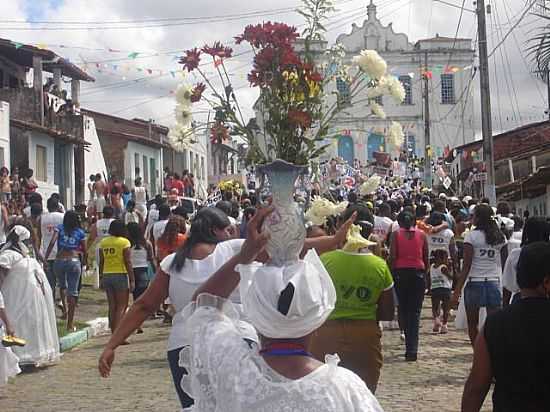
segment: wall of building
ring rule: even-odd
[[[55,166],[56,162],[55,155],[55,140],[52,138],[42,133],[34,131],[30,131],[28,145],[28,160],[29,168],[33,169],[34,173],[34,177],[38,185],[37,191],[46,199],[53,193],[59,193],[59,186],[55,184]],[[39,179],[37,175],[37,164],[36,162],[37,146],[46,147],[46,178],[42,180]]]
[[[10,133],[9,110],[9,104],[6,102],[0,101],[0,167],[8,167],[8,169],[11,169],[10,156]]]
[[[151,197],[162,192],[162,172],[163,168],[162,159],[162,152],[160,148],[156,148],[129,141],[125,153],[125,169],[124,180],[128,187],[133,187],[135,179],[139,174],[148,190]],[[153,159],[154,165],[154,171],[151,167],[151,159]]]
[[[89,176],[99,173],[106,177],[108,173],[98,135],[95,127],[95,123],[93,118],[89,116],[84,116],[84,140],[91,144],[84,153],[84,171],[85,187],[86,187],[89,181]],[[86,205],[89,200],[90,196],[89,190],[86,188],[85,191],[85,199]]]
[[[385,138],[392,120],[401,123],[413,154],[419,157],[424,157],[424,109],[422,75],[425,62],[424,49],[428,54],[428,68],[454,66],[461,69],[454,74],[454,97],[456,104],[443,104],[441,93],[441,71],[432,71],[429,100],[431,115],[431,144],[434,155],[442,155],[445,146],[454,147],[459,142],[463,144],[474,140],[473,115],[474,106],[471,99],[465,105],[465,99],[459,99],[468,93],[463,91],[468,87],[471,71],[463,69],[472,63],[474,54],[469,40],[459,41],[453,48],[453,39],[436,38],[419,42],[416,46],[409,42],[405,34],[395,33],[391,25],[384,26],[376,16],[375,8],[370,5],[369,16],[362,26],[352,25],[351,32],[340,35],[336,40],[346,49],[345,63],[350,64],[354,56],[364,49],[376,49],[387,62],[389,73],[395,77],[411,75],[411,88],[412,100],[411,104],[398,104],[389,96],[383,96],[382,101],[387,118],[381,119],[372,116],[367,102],[366,89],[353,100],[363,102],[344,109],[333,123],[332,132],[351,137],[353,141],[353,147],[349,149],[338,143],[332,145],[326,158],[337,156],[345,153],[364,162],[371,160],[372,150],[382,150],[391,153],[395,158],[402,148],[390,145]],[[329,105],[335,101],[336,82],[332,82],[326,91],[332,100]],[[452,55],[448,54],[450,49],[454,49]],[[334,143],[328,139],[325,143]]]
[[[114,137],[105,132],[99,131],[97,133],[107,170],[107,179],[111,174],[121,178],[125,177],[126,166],[125,168],[126,156],[126,149],[128,141],[121,138]]]

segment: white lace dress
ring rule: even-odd
[[[27,344],[23,347],[13,347],[13,351],[19,359],[21,365],[43,365],[58,361],[60,357],[58,337],[52,291],[41,266],[35,259],[28,256],[24,257],[20,254],[12,250],[5,250],[0,255],[0,267],[8,269],[8,273],[3,282],[1,290],[5,303],[5,310],[9,320],[14,326],[17,336],[26,340]]]
[[[0,344],[0,388],[6,384],[9,378],[16,376],[17,374],[21,372],[18,365],[19,359],[12,352],[11,348],[7,348]],[[0,319],[0,341],[5,334],[5,327]],[[2,295],[0,291],[0,309],[4,309],[5,306]]]
[[[327,363],[301,379],[291,380],[283,377],[270,368],[259,354],[256,345],[251,349],[243,339],[235,324],[238,314],[230,302],[211,296],[202,295],[188,321],[186,329],[191,337],[191,345],[183,349],[180,354],[180,363],[191,373],[182,380],[182,388],[194,398],[196,405],[186,410],[204,412],[333,412],[370,411],[381,412],[382,408],[361,379],[351,371],[337,366],[338,356],[327,357]]]

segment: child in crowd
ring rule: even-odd
[[[3,166],[0,170],[0,201],[4,204],[8,203],[11,198],[11,181],[9,175],[9,169]]]
[[[16,375],[21,372],[18,365],[19,360],[9,347],[6,347],[0,343],[0,398],[2,398],[2,389],[7,383],[8,379]],[[2,294],[0,291],[0,339],[2,339],[5,333],[8,336],[13,336],[14,332],[13,328],[10,324],[4,309],[4,303]]]
[[[432,310],[434,321],[433,332],[444,334],[448,332],[448,326],[447,326],[450,310],[450,301],[452,290],[453,277],[449,260],[447,250],[443,249],[438,249],[433,252],[434,262],[431,266],[430,272],[431,276],[431,290]]]

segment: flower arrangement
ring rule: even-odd
[[[389,94],[399,103],[404,99],[405,92],[400,82],[394,77],[387,74],[387,65],[375,50],[364,50],[353,59],[353,68],[342,63],[346,52],[338,45],[330,50],[326,65],[318,61],[312,50],[312,44],[323,39],[324,28],[323,23],[334,9],[332,0],[302,0],[303,6],[299,11],[306,20],[306,29],[300,35],[296,28],[283,23],[269,22],[248,26],[234,39],[237,45],[247,44],[254,51],[254,57],[248,80],[251,86],[259,89],[259,97],[255,106],[257,113],[256,122],[246,122],[236,97],[224,60],[233,57],[233,49],[218,42],[199,48],[188,49],[180,61],[185,71],[198,74],[202,80],[191,89],[186,91],[185,110],[187,103],[207,102],[216,112],[216,120],[213,125],[209,125],[212,143],[221,143],[232,135],[239,135],[248,142],[247,162],[258,164],[267,163],[275,159],[281,159],[297,165],[306,165],[321,155],[331,144],[322,144],[325,139],[338,135],[338,131],[332,130],[334,119],[343,109],[343,105],[329,101],[330,94],[324,93],[337,76],[347,79],[349,86],[349,100],[352,104],[357,96],[367,96],[365,100],[373,115],[385,119],[383,109],[372,100],[380,95]],[[218,76],[217,82],[207,76],[201,67],[205,57],[210,59]],[[180,111],[180,120],[186,120],[187,111]],[[178,125],[176,132],[180,135],[184,127]],[[298,51],[297,44],[303,46]],[[206,95],[205,89],[212,91]]]
[[[239,182],[235,180],[224,180],[226,181],[221,181],[218,185],[219,190],[225,192],[229,192],[234,193],[241,194],[244,189],[243,185]]]
[[[327,199],[322,197],[317,196],[312,199],[311,205],[305,215],[305,219],[310,222],[314,225],[320,226],[325,224],[327,217],[340,215],[348,206],[348,202],[346,201],[336,204]]]

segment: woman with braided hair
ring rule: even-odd
[[[500,230],[491,207],[487,204],[481,204],[477,205],[474,211],[473,224],[474,228],[464,236],[464,254],[463,269],[455,286],[452,301],[456,307],[464,286],[464,302],[470,340],[473,346],[478,333],[479,313],[480,308],[485,307],[488,315],[498,310],[502,305],[501,280],[502,268],[506,259],[506,238]]]

